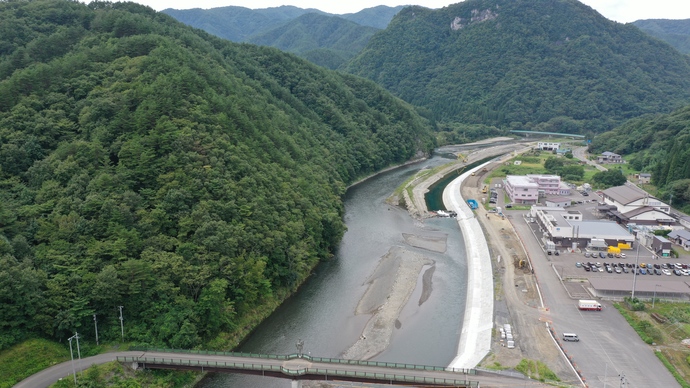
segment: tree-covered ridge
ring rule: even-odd
[[[690,66],[687,58],[631,25],[623,25],[607,20],[592,9],[574,0],[468,0],[437,10],[409,6],[400,11],[386,29],[373,37],[366,48],[347,67],[347,71],[370,78],[410,103],[427,108],[440,121],[496,125],[513,129],[532,129],[562,132],[596,133],[610,129],[622,121],[648,113],[669,111],[690,101]]]
[[[234,6],[205,9],[196,8],[187,10],[167,9],[161,11],[188,25],[204,30],[209,33],[235,42],[249,42],[255,37],[276,29],[306,14],[315,14],[326,16],[338,17],[355,23],[363,27],[371,27],[379,30],[385,28],[394,16],[402,7],[378,6],[364,9],[355,13],[339,15],[331,14],[312,8],[304,9],[292,6],[284,6],[259,9],[252,9]],[[333,23],[339,23],[337,19],[333,19]]]
[[[281,26],[267,32],[250,37],[246,41],[250,43],[273,47],[296,54],[317,64],[334,70],[353,57],[365,47],[371,37],[379,30],[375,28],[362,26],[339,17],[329,16],[314,13],[310,13],[301,16]]]
[[[637,170],[652,173],[652,181],[660,190],[659,196],[668,199],[670,194],[673,194],[673,205],[690,211],[690,105],[668,114],[650,115],[627,122],[614,130],[595,137],[590,147],[590,152],[598,153],[609,151],[624,155],[632,155],[629,159],[632,166]]]
[[[690,19],[680,20],[654,19],[637,20],[632,23],[643,31],[669,44],[675,48],[680,52],[684,54],[690,54]]]
[[[353,180],[432,149],[431,127],[412,108],[370,81],[329,71],[274,49],[230,43],[182,25],[170,17],[133,3],[94,2],[88,5],[62,0],[0,1],[0,19],[4,28],[0,38],[0,306],[0,349],[31,334],[60,339],[93,326],[92,314],[99,316],[99,333],[103,340],[119,338],[118,306],[125,305],[128,340],[186,348],[236,329],[256,307],[296,287],[319,260],[330,256],[344,232],[341,195]]]
[[[304,9],[292,6],[282,6],[255,10],[250,8],[235,6],[228,6],[209,9],[194,8],[186,10],[166,9],[161,12],[171,16],[183,23],[203,30],[213,35],[236,42],[243,42],[252,35],[263,33],[307,13],[319,13],[323,12],[315,9]]]

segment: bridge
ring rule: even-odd
[[[118,356],[116,361],[131,364],[132,368],[190,370],[219,373],[240,373],[283,378],[295,381],[308,380],[335,381],[347,381],[371,383],[414,386],[477,387],[496,387],[519,386],[532,387],[545,385],[537,381],[528,379],[521,375],[504,375],[473,369],[458,369],[433,366],[315,357],[303,354],[274,355],[228,352],[200,351],[157,349],[142,349],[141,354],[133,356]]]
[[[554,136],[569,137],[575,139],[585,139],[584,135],[564,133],[554,132],[526,131],[528,130],[510,130],[510,132],[527,136],[532,135],[545,135]]]

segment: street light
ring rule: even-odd
[[[73,336],[69,338],[68,339],[68,340],[70,348],[71,361],[73,372],[74,379],[75,385],[77,384],[76,373],[74,365],[73,355],[72,344],[72,339],[76,338]]]
[[[656,291],[658,286],[660,286],[659,284],[655,284],[654,293],[653,299],[652,308],[654,308],[656,296]]]
[[[74,364],[73,354],[72,341],[74,339],[76,339],[78,353],[79,365],[81,371],[81,362],[79,343],[79,337],[77,332],[75,332],[75,335],[69,338],[68,339],[70,347],[70,350],[71,360],[75,385],[77,384],[76,372]]]

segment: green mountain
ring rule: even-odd
[[[92,2],[88,5],[66,0],[0,1],[0,312],[0,350],[30,335],[58,339],[93,328],[93,314],[97,315],[101,341],[117,341],[120,335],[117,306],[124,306],[126,341],[186,348],[200,345],[227,348],[304,280],[319,260],[330,257],[344,232],[342,196],[347,185],[358,178],[430,151],[433,145],[430,125],[413,108],[368,80],[330,71],[276,49],[229,42],[185,26],[168,16],[133,3]]]
[[[353,57],[365,47],[371,37],[379,30],[372,27],[365,27],[339,17],[329,16],[313,13],[309,13],[301,16],[285,24],[270,31],[247,38],[246,42],[267,46],[275,47],[288,52],[294,53],[317,64],[328,68],[335,69]]]
[[[372,79],[406,101],[424,108],[448,130],[453,130],[455,123],[480,124],[510,129],[525,129],[564,132],[596,133],[608,130],[628,119],[648,113],[668,112],[690,101],[690,66],[688,59],[669,46],[661,44],[632,25],[623,25],[607,20],[591,8],[575,0],[468,0],[435,11],[420,7],[407,7],[400,11],[385,30],[373,36],[367,47],[345,67],[346,71]]]
[[[345,14],[341,15],[335,15],[354,22],[360,25],[372,27],[379,29],[385,29],[393,18],[404,6],[398,6],[392,7],[381,5],[379,6],[364,9],[356,13]]]
[[[632,167],[639,171],[652,172],[652,181],[660,190],[659,197],[667,199],[672,195],[674,207],[682,209],[686,212],[690,212],[690,106],[686,106],[668,114],[649,115],[629,121],[613,130],[595,137],[590,146],[590,152],[600,153],[605,151],[609,151],[624,155],[630,155],[629,161]]]
[[[394,16],[403,6],[394,7],[380,6],[364,9],[356,13],[340,15],[329,14],[316,9],[304,9],[291,6],[285,6],[261,9],[251,9],[243,7],[230,6],[205,10],[196,8],[187,10],[166,9],[161,11],[184,23],[222,38],[237,42],[248,42],[255,36],[267,33],[306,14],[317,14],[327,16],[336,16],[353,22],[365,27],[372,27],[378,29],[384,29]],[[331,19],[334,23],[338,24],[342,23],[337,19]],[[316,39],[325,39],[320,36]]]
[[[656,19],[648,19],[644,20],[639,20],[632,23],[643,31],[669,44],[684,54],[690,54],[690,19],[680,20]]]
[[[193,27],[201,29],[213,35],[236,42],[244,42],[248,37],[265,32],[307,13],[323,13],[315,9],[303,9],[292,6],[284,6],[254,10],[245,7],[229,6],[209,9],[201,9],[197,8],[186,10],[166,9],[160,12],[167,14],[184,23]]]

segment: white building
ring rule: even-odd
[[[676,222],[670,214],[670,206],[633,185],[624,185],[622,186],[613,187],[603,191],[602,196],[605,203],[616,207],[616,211],[610,211],[609,215],[618,221],[625,224],[632,223],[644,225],[661,224],[671,224]]]
[[[541,150],[552,151],[557,151],[560,147],[560,143],[550,142],[538,142],[537,147],[537,149]]]
[[[571,247],[575,243],[578,248],[583,248],[592,245],[593,242],[599,242],[603,240],[607,246],[618,246],[619,243],[623,243],[633,245],[634,241],[634,236],[625,229],[616,223],[611,221],[583,221],[582,212],[560,208],[532,206],[531,211],[531,215],[536,221],[542,230],[544,231],[545,237],[554,242],[556,246]]]

